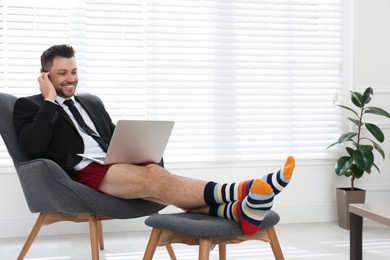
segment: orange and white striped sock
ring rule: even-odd
[[[274,173],[270,173],[267,175],[263,176],[262,180],[268,183],[272,188],[275,194],[276,195],[282,191],[287,185],[290,181],[295,166],[295,162],[294,157],[290,156],[289,156],[286,161],[283,168]]]
[[[235,201],[242,200],[247,196],[254,180],[255,179],[250,179],[252,180],[247,180],[239,182],[229,183],[223,183],[207,182],[204,192],[204,199],[207,205],[217,205]]]
[[[252,235],[256,234],[259,230],[262,222],[265,216],[269,211],[273,205],[274,194],[271,186],[265,182],[259,179],[255,179],[253,183],[247,196],[243,200],[221,204],[219,205],[210,206],[210,215],[212,215],[234,220],[240,223],[241,228],[242,232],[246,235]]]
[[[216,183],[211,181],[207,183],[204,192],[204,199],[207,205],[217,205],[242,200],[248,195],[254,179],[253,179],[232,183]],[[293,156],[289,156],[286,161],[283,168],[274,173],[270,173],[262,177],[263,181],[268,183],[272,188],[276,196],[281,191],[286,187],[290,180],[295,166],[295,161]]]

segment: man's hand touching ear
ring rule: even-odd
[[[50,72],[43,72],[39,75],[38,79],[40,91],[46,101],[47,100],[53,102],[55,102],[55,99],[57,95],[54,87],[49,78],[49,76]]]

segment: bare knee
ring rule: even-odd
[[[159,180],[163,179],[164,172],[168,172],[161,167],[157,165],[140,166],[124,164],[116,164],[111,167],[102,181],[99,188],[101,191],[111,195],[123,198],[136,198],[148,196],[152,196],[153,197],[158,187],[155,180]]]
[[[156,176],[159,176],[169,174],[167,170],[160,166],[155,164],[150,164],[146,166],[145,167],[146,174],[152,178],[156,178]]]

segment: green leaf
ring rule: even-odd
[[[374,149],[378,151],[381,155],[384,160],[385,158],[385,153],[383,148],[377,143],[371,139],[366,137],[361,139],[366,139],[370,141],[372,144]],[[371,145],[366,145],[369,146]]]
[[[357,126],[359,127],[361,124],[360,120],[354,119],[349,117],[347,118]]]
[[[357,92],[352,92],[351,90],[351,99],[352,103],[356,105],[356,106],[361,108],[364,107],[363,98],[361,94]]]
[[[327,149],[337,144],[339,144],[339,142],[334,142],[336,143],[333,143],[327,147],[325,148]]]
[[[345,133],[339,137],[338,142],[338,143],[342,143],[348,141],[352,141],[352,138],[356,136],[358,134],[354,132],[348,132],[346,133]]]
[[[360,150],[371,151],[372,153],[373,149],[373,146],[369,145],[360,145],[359,148]]]
[[[365,113],[370,113],[378,115],[388,117],[386,118],[390,118],[390,114],[385,110],[381,108],[377,107],[368,107],[365,109]]]
[[[345,172],[344,175],[346,177],[351,177],[353,174],[351,170],[349,170]]]
[[[353,159],[351,157],[347,156],[342,156],[344,157],[340,157],[336,163],[335,167],[335,171],[338,176],[340,176],[344,174],[351,166],[353,162]]]
[[[381,129],[377,126],[373,124],[369,123],[365,123],[365,125],[367,129],[378,141],[382,143],[384,140],[384,135]]]
[[[371,100],[373,95],[373,89],[370,87],[368,87],[363,94],[363,98],[362,100],[364,104],[368,104]]]
[[[385,157],[385,153],[382,147],[378,144],[372,141],[374,147],[381,155],[384,161]]]
[[[339,144],[339,142],[336,142],[332,144],[325,148],[328,149],[331,147],[337,145],[335,144]]]
[[[358,118],[359,116],[359,114],[354,110],[346,106],[338,104],[337,106],[338,106],[345,109],[350,111],[354,113]]]
[[[380,174],[380,170],[378,166],[374,163],[373,165],[377,170]]]
[[[366,171],[370,170],[373,164],[374,160],[374,156],[371,150],[367,149],[362,149],[364,150],[355,150],[353,154],[353,159],[359,169]]]
[[[354,151],[355,150],[349,147],[346,147],[346,150],[348,154],[352,157]]]
[[[351,167],[351,171],[354,176],[358,179],[363,176],[364,171],[360,169],[357,165],[353,164]]]

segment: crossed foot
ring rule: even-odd
[[[242,231],[245,235],[253,235],[257,233],[261,226],[263,219],[273,206],[273,198],[284,189],[290,181],[295,165],[295,161],[293,157],[289,156],[286,161],[283,168],[276,172],[267,174],[260,179],[249,180],[236,183],[224,184],[219,184],[212,182],[208,183],[205,190],[205,200],[210,206],[210,215],[212,215],[235,220],[240,223]]]

